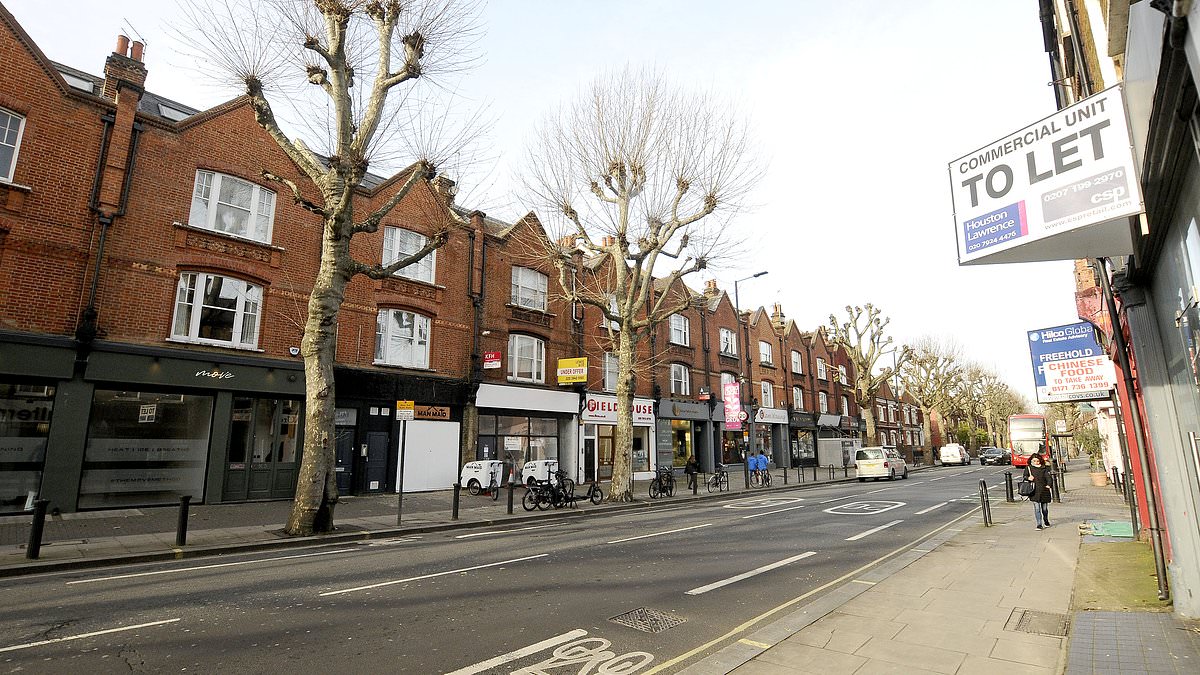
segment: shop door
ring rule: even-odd
[[[364,462],[363,483],[360,487],[360,492],[379,492],[385,490],[387,477],[387,458],[390,434],[386,432],[367,432],[367,455]]]
[[[354,488],[354,464],[355,460],[354,427],[336,427],[335,437],[336,447],[336,464],[335,469],[339,495],[349,495]]]
[[[234,397],[231,419],[230,445],[227,458],[223,497],[227,501],[293,497],[298,465],[299,437],[299,401],[274,399],[258,399]]]
[[[589,482],[596,480],[596,442],[594,438],[587,438],[584,442],[584,481]]]

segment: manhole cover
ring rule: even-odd
[[[685,619],[660,611],[643,607],[609,618],[610,621],[641,631],[651,633],[658,633],[684,623]]]
[[[1068,615],[1018,608],[1014,608],[1005,626],[1005,630],[1016,631],[1060,637],[1066,637],[1069,632],[1069,626],[1070,620]]]

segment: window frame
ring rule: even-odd
[[[680,313],[675,313],[670,316],[669,321],[669,340],[671,344],[683,346],[690,346],[690,321],[688,317]]]
[[[690,368],[687,364],[679,363],[670,363],[670,386],[672,395],[690,396]]]
[[[374,364],[428,370],[431,348],[433,323],[432,318],[407,309],[393,308],[380,308],[377,313],[376,348],[374,358]],[[391,344],[390,328],[395,325],[391,316],[394,311],[413,316],[413,329],[414,333],[411,340],[414,350],[420,338],[421,324],[420,320],[424,320],[424,356],[423,361],[404,362],[389,360],[380,356],[380,349],[382,344],[386,353],[387,345]],[[381,335],[380,330],[381,326],[386,326],[380,342]],[[387,321],[382,319],[387,313]]]
[[[804,408],[804,392],[802,387],[798,385],[792,385],[792,395],[793,409],[802,411]]]
[[[825,360],[818,356],[816,360],[817,364],[817,379],[827,382],[828,378],[827,366]]]
[[[546,341],[536,336],[520,333],[510,333],[508,345],[508,380],[516,382],[545,383],[545,375],[546,353],[545,354]],[[531,340],[535,349],[532,359],[533,367],[530,371],[530,377],[524,377],[519,374],[520,358],[517,353],[517,344],[523,340]]]
[[[510,302],[515,306],[536,311],[547,312],[548,306],[548,275],[534,269],[517,265],[512,265],[512,282]],[[541,302],[540,306],[523,303],[520,290],[528,290],[535,294],[540,294]],[[525,277],[533,274],[533,278],[540,282],[541,288],[525,285],[525,280],[518,277]]]
[[[760,407],[774,408],[774,386],[772,382],[768,380],[760,380]]]
[[[773,346],[769,341],[761,340],[759,342],[759,351],[760,365],[764,365],[773,366]]]
[[[738,353],[738,339],[737,332],[733,329],[721,327],[719,330],[719,354],[724,356],[737,357]],[[727,346],[732,348],[727,350]]]
[[[418,251],[428,243],[428,236],[414,230],[398,226],[388,225],[384,227],[384,239],[381,255],[382,265],[386,267],[404,255],[409,255]],[[393,272],[392,276],[430,284],[436,284],[437,260],[437,249],[419,260]],[[400,238],[404,233],[420,237],[420,242],[414,250],[401,252],[399,248]],[[394,232],[398,234],[393,235],[395,243],[389,252],[389,234]],[[427,268],[428,278],[420,274]],[[417,268],[409,273],[410,268]]]
[[[605,392],[615,392],[617,388],[617,381],[619,374],[619,358],[617,354],[610,352],[605,352],[602,364],[602,387]]]
[[[193,182],[188,219],[189,226],[244,240],[270,245],[273,240],[273,227],[279,198],[275,191],[243,178],[210,169],[198,168]],[[267,194],[271,196],[270,211],[267,219],[266,232],[263,239],[249,233],[245,234],[223,230],[216,227],[218,204],[222,203],[219,196],[221,187],[226,179],[242,183],[250,187],[252,191],[251,201],[248,209],[253,226],[246,229],[253,231],[258,229],[258,220],[262,215],[263,195]],[[202,225],[194,222],[192,217],[197,199],[208,199],[205,207],[206,213],[205,221]],[[202,173],[210,176],[210,182],[207,187],[208,198],[201,198],[197,196],[198,187]],[[233,208],[241,209],[240,205]]]
[[[827,392],[821,391],[817,393],[818,395],[819,412],[823,414],[829,414],[828,397]]]
[[[0,182],[12,184],[15,178],[16,168],[20,153],[21,143],[23,139],[24,128],[27,117],[9,109],[0,107],[0,112],[8,115],[12,118],[17,120],[16,138],[12,146],[13,152],[11,160],[8,167],[0,167]],[[0,143],[4,143],[1,138]]]
[[[842,415],[846,416],[850,416],[849,407],[849,397],[846,395],[841,395],[841,403]]]
[[[262,326],[264,291],[262,286],[237,277],[214,273],[194,271],[181,271],[176,282],[170,331],[170,341],[217,346],[245,350],[257,350]],[[205,307],[203,290],[210,278],[228,279],[244,285],[244,291],[238,294],[234,314],[234,321],[230,330],[233,337],[230,341],[199,337]],[[175,331],[181,318],[180,306],[189,306],[187,334],[180,334]],[[245,321],[247,316],[254,317],[253,340],[245,343],[242,338],[245,333]],[[252,312],[247,310],[246,303],[253,290],[257,290],[257,298],[253,298],[256,306]],[[187,288],[183,286],[185,277],[191,277],[192,283]],[[188,295],[192,298],[189,302],[185,299]]]
[[[726,371],[722,371],[720,375],[720,382],[722,389],[722,398],[725,384],[738,384],[738,377],[736,373]],[[726,376],[730,376],[727,382]]]
[[[792,373],[802,375],[803,373],[803,355],[797,350],[791,350],[790,356],[791,358],[791,369]]]
[[[843,385],[848,385],[847,366],[840,364],[837,367],[839,375],[839,383]]]

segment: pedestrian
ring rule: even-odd
[[[756,466],[760,473],[760,478],[762,479],[763,485],[767,485],[769,482],[768,470],[769,462],[762,449],[760,449],[757,457]]]
[[[1035,488],[1033,494],[1029,496],[1029,500],[1033,504],[1036,526],[1039,531],[1050,526],[1048,515],[1048,506],[1052,499],[1052,493],[1049,481],[1051,477],[1050,471],[1044,464],[1041,455],[1035,454],[1030,457],[1024,479],[1033,482]]]
[[[686,462],[684,470],[687,477],[687,484],[689,491],[695,487],[696,479],[699,469],[699,463],[693,455],[689,455]]]

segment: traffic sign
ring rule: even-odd
[[[400,421],[413,421],[415,418],[415,402],[411,400],[398,400],[396,403],[396,419]]]
[[[738,414],[738,419],[743,422],[748,420],[749,416],[748,412],[744,410],[740,410]]]

